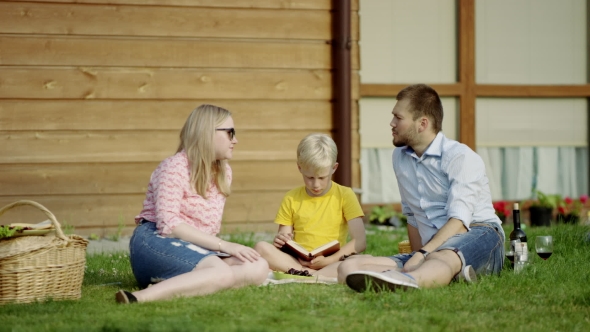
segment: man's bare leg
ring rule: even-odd
[[[368,271],[381,272],[393,269],[400,270],[396,262],[390,258],[367,255],[354,255],[343,261],[338,267],[338,279],[339,283],[345,283],[347,276],[351,273],[357,271]]]

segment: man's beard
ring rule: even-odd
[[[412,129],[409,128],[406,132],[406,133],[402,135],[398,134],[393,140],[393,144],[395,147],[412,146],[417,139],[417,134],[416,130],[412,128]]]

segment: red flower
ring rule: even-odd
[[[505,201],[498,201],[493,203],[493,205],[495,212],[499,217],[504,217],[502,216],[508,217],[511,213],[511,208],[509,203]]]
[[[560,201],[558,207],[558,213],[566,215],[572,215],[579,216],[581,213],[584,206],[588,200],[588,195],[581,195],[579,199],[573,199],[569,196]]]

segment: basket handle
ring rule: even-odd
[[[0,216],[10,209],[14,207],[26,205],[31,205],[37,208],[43,212],[50,220],[55,227],[56,231],[58,237],[66,241],[69,241],[62,231],[61,226],[54,215],[47,208],[40,204],[36,202],[28,200],[20,200],[7,205],[0,209]]]

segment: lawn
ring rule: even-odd
[[[554,255],[544,262],[532,252],[533,264],[520,274],[506,268],[500,276],[482,276],[476,284],[453,283],[450,287],[394,293],[357,293],[342,285],[283,284],[224,291],[213,295],[197,298],[184,298],[147,304],[121,305],[115,303],[114,294],[119,288],[132,289],[137,286],[131,273],[126,253],[91,255],[88,259],[81,300],[0,306],[0,331],[285,331],[590,331],[590,241],[587,237],[590,228],[581,226],[560,225],[549,228],[526,228],[532,251],[535,235],[553,235],[555,244]],[[386,255],[397,249],[397,243],[406,237],[403,231],[385,231],[369,226],[367,254]],[[233,235],[231,239],[250,245],[254,242],[252,234]]]

